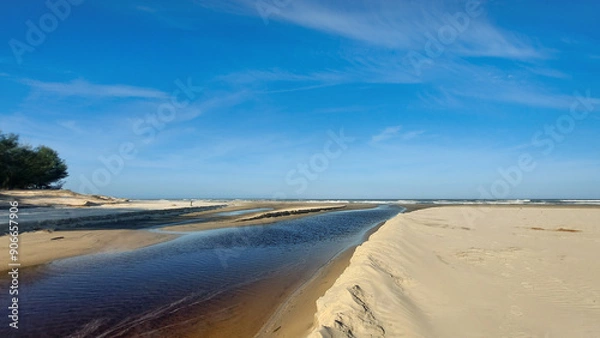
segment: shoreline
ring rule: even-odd
[[[306,336],[314,327],[314,316],[317,310],[316,302],[334,283],[348,266],[353,255],[356,249],[382,227],[387,222],[381,222],[366,232],[359,244],[350,247],[339,253],[320,268],[317,271],[313,276],[298,287],[288,296],[284,300],[271,315],[268,321],[263,324],[254,336],[254,338],[270,337],[295,337]]]
[[[51,232],[45,231],[27,232],[19,235],[20,248],[19,253],[20,269],[40,268],[54,261],[64,259],[94,254],[110,252],[121,252],[139,249],[175,239],[177,235],[150,232],[143,230],[91,230],[61,231]],[[8,257],[3,257],[0,261],[0,273],[9,271],[8,262]],[[0,245],[8,247],[9,241],[9,236],[3,234],[0,238]]]

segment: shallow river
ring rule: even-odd
[[[162,336],[185,332],[181,327],[190,326],[197,333],[210,329],[208,322],[216,320],[214,313],[223,307],[223,321],[236,316],[236,308],[242,300],[259,301],[271,292],[281,292],[273,285],[287,283],[284,287],[296,287],[309,278],[321,267],[342,251],[363,241],[366,233],[375,226],[402,211],[401,207],[381,206],[370,210],[338,211],[260,226],[209,230],[190,233],[171,241],[124,253],[97,254],[56,261],[35,272],[21,271],[19,293],[20,315],[18,333],[8,327],[8,311],[4,305],[9,303],[8,292],[0,293],[0,303],[4,307],[0,337],[23,336],[47,337],[86,336],[135,336],[139,335]],[[6,291],[7,279],[1,278],[2,290]],[[202,313],[210,311],[212,317],[203,317]],[[256,285],[271,285],[257,289]]]

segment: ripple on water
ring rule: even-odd
[[[344,249],[359,243],[366,232],[374,226],[398,213],[400,208],[386,206],[367,210],[338,211],[260,226],[207,230],[186,235],[171,241],[124,253],[100,254],[72,258],[53,262],[35,278],[22,277],[20,298],[21,310],[20,334],[39,336],[66,336],[79,331],[95,337],[103,332],[115,337],[120,332],[130,336],[130,329],[138,324],[138,330],[151,330],[163,320],[177,312],[177,320],[185,320],[210,304],[216,299],[234,291],[243,293],[253,283],[275,276],[291,276],[308,279],[314,271]],[[0,328],[0,335],[4,337],[12,333],[5,327]],[[8,301],[7,295],[0,295],[0,301],[5,305]],[[234,298],[227,306],[236,306]]]

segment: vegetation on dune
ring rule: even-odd
[[[19,144],[19,136],[14,134],[2,134],[0,131],[0,189],[57,189],[62,187],[63,183],[61,180],[68,177],[67,166],[63,159],[61,159],[56,151],[46,146],[40,146],[33,148],[28,145]]]

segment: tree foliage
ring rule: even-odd
[[[63,159],[61,159],[56,151],[46,146],[40,146],[33,148],[27,145],[20,145],[18,136],[14,134],[4,134],[0,133],[0,189],[55,189],[60,188],[63,184],[61,180],[68,176],[67,167]]]

